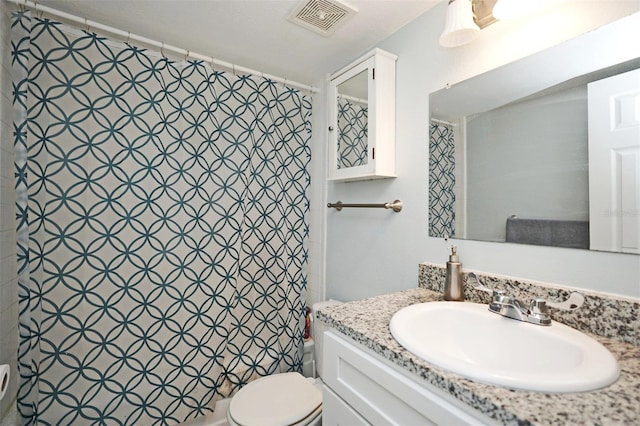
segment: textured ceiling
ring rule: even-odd
[[[359,12],[328,38],[291,23],[287,18],[301,1],[295,0],[40,0],[39,3],[49,7],[187,50],[303,83],[310,84],[341,67],[369,49],[407,23],[437,4],[440,0],[375,0],[345,1]]]

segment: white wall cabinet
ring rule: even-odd
[[[323,426],[329,426],[342,424],[401,425],[474,425],[497,424],[493,420],[425,382],[420,383],[389,362],[332,331],[327,331],[324,336],[323,355],[324,370],[323,413]]]
[[[328,91],[329,143],[329,181],[345,181],[366,180],[395,177],[395,68],[397,56],[380,49],[375,49],[329,77]]]

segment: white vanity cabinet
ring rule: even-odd
[[[380,49],[375,49],[329,77],[328,91],[329,151],[329,168],[328,179],[334,181],[353,181],[395,177],[395,68],[397,56]]]
[[[391,363],[333,331],[327,331],[324,335],[323,353],[324,379],[323,402],[323,425],[397,425],[458,425],[469,424],[473,425],[496,424],[493,420],[425,382],[420,383]]]

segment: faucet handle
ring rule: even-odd
[[[532,314],[536,314],[538,315],[543,314],[547,314],[548,312],[547,302],[545,299],[536,297],[537,298],[534,298],[530,305],[529,309]]]
[[[572,292],[567,299],[561,302],[551,302],[547,301],[546,305],[555,309],[572,311],[577,309],[581,307],[584,303],[585,299],[584,295],[578,292]]]
[[[548,315],[549,307],[556,309],[572,311],[581,307],[585,300],[583,295],[578,292],[572,292],[567,300],[560,302],[550,302],[542,298],[536,297],[531,303],[529,307],[531,314],[540,315]]]
[[[495,298],[495,291],[501,291],[504,293],[502,290],[495,290],[488,287],[484,285],[483,284],[477,275],[473,272],[470,272],[466,274],[468,278],[472,278],[476,283],[477,284],[472,287],[476,290],[482,291],[491,294],[493,294]]]
[[[493,289],[492,291],[492,295],[494,300],[500,300],[504,298],[506,293],[504,290],[500,289]]]
[[[552,322],[549,313],[546,300],[538,297],[535,297],[529,306],[529,311],[527,317],[527,321],[540,325],[549,326]]]

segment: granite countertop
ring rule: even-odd
[[[502,387],[478,383],[449,372],[420,359],[401,347],[391,335],[388,324],[393,314],[404,307],[417,303],[442,300],[441,294],[421,287],[394,293],[323,308],[317,312],[317,319],[356,341],[409,372],[450,394],[462,402],[476,409],[503,424],[521,424],[559,425],[574,424],[625,425],[640,424],[640,347],[611,338],[588,334],[611,351],[618,360],[621,370],[620,378],[613,384],[603,389],[590,392],[553,394],[506,389]]]

